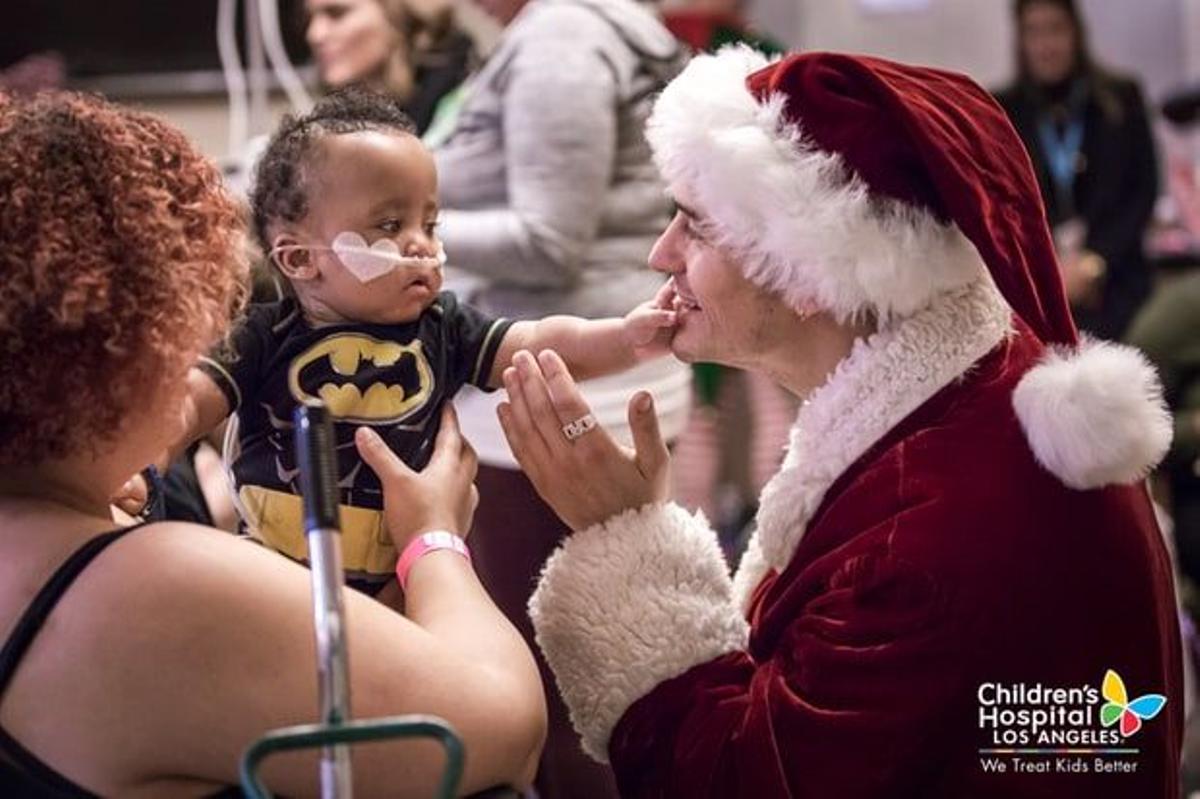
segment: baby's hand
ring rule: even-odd
[[[674,279],[673,278],[666,281],[658,291],[652,303],[653,307],[665,310],[675,310],[675,303],[677,296]]]
[[[659,296],[655,299],[641,304],[624,317],[623,335],[628,346],[632,349],[639,360],[647,360],[670,353],[670,345],[677,320],[677,313],[659,305]]]
[[[143,475],[139,472],[129,479],[110,500],[112,504],[131,516],[138,516],[145,508],[149,498],[149,488]]]

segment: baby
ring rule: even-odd
[[[252,536],[293,559],[306,559],[291,416],[299,401],[320,397],[335,417],[344,561],[349,585],[373,594],[393,575],[397,554],[384,527],[380,486],[375,474],[361,462],[353,441],[356,427],[368,425],[410,466],[418,470],[428,462],[443,406],[467,382],[489,391],[500,385],[500,376],[518,350],[554,349],[578,378],[627,369],[643,359],[664,354],[675,313],[646,302],[623,319],[587,320],[562,315],[531,322],[490,318],[441,290],[444,256],[437,235],[437,177],[433,159],[398,106],[384,96],[349,89],[328,96],[306,115],[284,120],[259,163],[252,199],[256,232],[272,262],[290,285],[292,297],[277,303],[253,306],[221,353],[205,360],[191,373],[188,421],[190,439],[208,433],[233,411],[238,414],[240,451],[233,465],[238,500]]]

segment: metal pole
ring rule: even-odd
[[[247,139],[266,131],[269,125],[268,70],[265,48],[261,27],[261,17],[257,6],[261,2],[277,2],[277,0],[246,0],[244,11],[245,34],[248,54],[248,70],[250,97],[247,130]]]
[[[321,719],[324,724],[340,725],[350,719],[350,699],[342,585],[343,579],[334,440],[328,411],[320,402],[309,402],[298,407],[295,414],[296,449],[305,511],[304,516],[312,578],[314,623],[318,661],[318,677]],[[349,749],[343,744],[323,748],[320,772],[323,799],[351,799],[352,789]]]

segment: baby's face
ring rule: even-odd
[[[315,179],[309,185],[309,211],[297,236],[307,244],[328,246],[340,233],[355,232],[370,246],[383,239],[392,239],[403,256],[435,259],[441,247],[435,233],[438,213],[436,170],[432,156],[416,137],[404,134],[368,131],[323,137],[314,158]],[[320,317],[347,321],[391,324],[413,321],[433,302],[443,282],[440,267],[401,265],[379,277],[362,283],[331,251],[314,250],[311,255],[320,277],[305,283],[303,293],[307,302],[321,308]]]

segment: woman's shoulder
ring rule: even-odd
[[[1106,68],[1100,74],[1100,79],[1110,90],[1118,92],[1123,96],[1141,96],[1143,92],[1140,80],[1134,75]]]
[[[166,622],[177,628],[207,623],[202,617],[238,608],[241,603],[253,600],[260,605],[276,605],[276,601],[263,601],[269,594],[288,606],[289,594],[296,593],[294,601],[299,608],[307,605],[305,573],[282,557],[233,534],[200,525],[172,521],[149,524],[130,532],[116,543],[81,576],[75,613],[98,616],[92,621],[110,625],[112,618],[128,613],[145,623]]]
[[[290,580],[271,564],[280,558],[216,530],[171,521],[138,527],[115,539],[80,572],[50,611],[52,621],[43,627],[22,660],[22,670],[5,697],[9,731],[53,767],[67,767],[63,774],[106,795],[122,792],[117,788],[145,781],[147,773],[233,778],[233,743],[198,749],[188,742],[219,696],[245,697],[250,690],[246,666],[284,652],[290,656],[312,645],[308,625],[286,621],[306,618],[307,586],[300,569]],[[87,748],[95,755],[87,769],[73,768],[66,753]],[[227,732],[246,719],[231,712],[215,727]],[[48,728],[38,719],[70,718],[72,723]],[[128,754],[130,741],[136,742],[136,758]]]
[[[1094,71],[1092,78],[1095,96],[1100,100],[1102,109],[1107,104],[1106,112],[1115,119],[1126,118],[1131,111],[1144,116],[1145,97],[1141,82],[1136,76],[1105,68]]]

